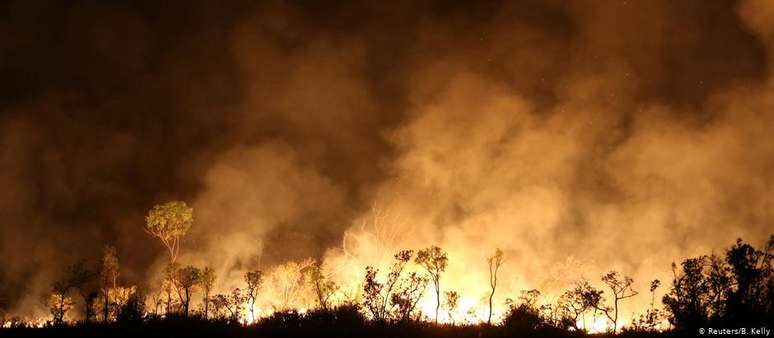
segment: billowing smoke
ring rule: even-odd
[[[153,204],[177,198],[191,203],[197,220],[183,245],[181,262],[216,267],[223,290],[240,283],[242,271],[313,257],[324,262],[340,283],[356,289],[365,264],[383,266],[396,250],[439,245],[449,253],[450,264],[441,286],[478,302],[487,289],[486,257],[499,247],[507,256],[496,301],[517,297],[519,290],[537,288],[550,297],[580,276],[594,280],[611,268],[633,276],[642,292],[650,279],[667,277],[670,262],[722,248],[738,237],[761,242],[771,231],[771,199],[774,162],[772,87],[769,82],[774,10],[765,2],[559,2],[543,1],[467,3],[432,2],[311,4],[234,2],[228,10],[208,2],[182,2],[159,8],[154,3],[108,4],[88,1],[55,5],[21,1],[2,4],[0,20],[0,73],[4,79],[0,96],[0,258],[0,290],[19,311],[33,311],[40,294],[65,265],[84,258],[95,265],[103,244],[116,244],[122,261],[124,282],[145,285],[166,261],[160,245],[141,231],[145,213]],[[649,300],[641,297],[625,304],[624,312],[636,311]]]

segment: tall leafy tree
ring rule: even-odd
[[[179,254],[181,237],[185,235],[191,227],[193,223],[193,209],[187,206],[186,202],[178,201],[172,201],[166,203],[154,206],[149,212],[146,218],[145,231],[160,240],[167,250],[169,255],[171,264],[175,263]]]

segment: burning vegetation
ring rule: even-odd
[[[0,332],[72,333],[87,327],[108,336],[115,327],[202,331],[212,336],[297,329],[296,337],[324,331],[336,336],[512,336],[523,330],[563,335],[685,332],[706,325],[771,323],[771,241],[774,194],[774,2],[765,0],[485,1],[415,0],[408,1],[192,0],[72,1],[2,0],[0,8],[0,252]]]
[[[339,268],[311,259],[274,266],[267,270],[247,270],[238,286],[224,291],[213,267],[181,264],[178,259],[185,236],[194,223],[193,210],[183,202],[175,201],[155,206],[146,217],[145,231],[160,241],[170,254],[160,282],[140,287],[120,284],[120,256],[113,246],[105,246],[100,266],[89,267],[84,261],[70,265],[42,299],[42,304],[50,313],[50,317],[36,319],[22,318],[3,312],[2,328],[14,331],[37,328],[57,329],[96,325],[157,325],[166,321],[184,321],[209,322],[220,325],[280,329],[316,328],[322,321],[334,326],[341,325],[346,330],[364,330],[385,325],[406,325],[433,324],[439,327],[469,329],[475,326],[493,336],[509,332],[598,333],[653,333],[666,331],[687,332],[703,327],[725,325],[770,325],[774,316],[774,235],[759,249],[739,240],[721,255],[711,254],[688,259],[672,266],[672,277],[661,292],[662,281],[651,280],[647,295],[635,290],[633,278],[616,271],[607,272],[596,281],[579,277],[570,288],[556,295],[545,294],[536,289],[521,291],[515,298],[507,298],[503,304],[493,304],[493,298],[507,258],[502,250],[496,248],[493,254],[481,263],[488,266],[489,291],[483,295],[469,295],[467,290],[451,290],[445,286],[447,265],[453,260],[441,247],[432,246],[419,250],[399,250],[385,267],[363,266],[360,280],[336,281],[335,271]],[[648,297],[649,305],[641,314],[633,314],[624,321],[620,308],[622,303],[636,296]]]

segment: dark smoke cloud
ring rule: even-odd
[[[18,305],[28,305],[22,296],[39,294],[64,265],[84,258],[95,264],[103,244],[117,244],[127,282],[142,284],[163,258],[162,248],[141,230],[144,215],[153,204],[179,198],[195,205],[197,221],[183,249],[190,262],[216,264],[223,277],[254,264],[266,265],[328,253],[332,258],[346,233],[375,205],[405,216],[418,232],[400,245],[421,246],[431,242],[444,243],[453,253],[480,239],[483,251],[500,245],[526,263],[534,252],[544,257],[516,270],[524,275],[511,284],[540,286],[546,262],[565,260],[567,252],[579,252],[579,257],[644,273],[678,256],[724,245],[737,236],[761,236],[769,229],[772,159],[769,71],[771,32],[765,4],[724,1],[514,2],[267,2],[237,1],[221,4],[205,1],[167,2],[63,2],[11,1],[0,4],[0,251],[0,291]],[[642,260],[641,250],[663,250],[664,255],[654,261]],[[476,264],[474,258],[459,254],[460,260]]]

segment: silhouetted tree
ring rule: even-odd
[[[120,306],[116,315],[116,321],[120,323],[125,323],[130,322],[137,323],[142,322],[145,316],[145,304],[143,300],[144,296],[137,292],[133,292],[124,303]]]
[[[447,291],[444,293],[445,297],[445,304],[449,318],[453,324],[455,323],[454,312],[457,310],[460,296],[456,291]]]
[[[583,280],[579,285],[577,292],[581,292],[581,295],[584,303],[584,307],[592,310],[592,321],[595,321],[598,310],[606,314],[612,310],[608,307],[604,306],[604,299],[602,295],[604,292],[592,286],[587,281]],[[584,330],[586,329],[585,324],[585,317],[584,320]]]
[[[690,330],[712,323],[756,323],[772,319],[772,286],[774,286],[774,272],[772,268],[772,260],[774,256],[774,235],[763,249],[759,250],[739,239],[725,253],[725,259],[715,255],[687,259],[681,263],[682,270],[678,272],[677,265],[673,264],[673,281],[671,289],[663,298],[669,320],[678,329]]]
[[[726,309],[729,297],[732,291],[731,287],[734,281],[730,268],[721,257],[714,254],[708,256],[706,262],[707,266],[704,279],[705,277],[707,288],[707,313],[710,318],[720,319],[727,313]]]
[[[539,309],[542,320],[545,325],[551,327],[565,330],[569,327],[561,320],[563,319],[560,315],[560,311],[559,307],[550,303],[540,305]]]
[[[164,278],[162,281],[162,288],[165,294],[166,307],[165,312],[168,314],[172,312],[173,306],[175,303],[172,296],[173,292],[177,293],[179,301],[182,301],[182,293],[180,292],[180,288],[176,279],[177,277],[177,272],[179,269],[178,263],[169,263],[164,270]]]
[[[413,251],[409,250],[402,250],[395,254],[393,263],[386,282],[384,283],[379,282],[377,276],[379,270],[367,265],[363,289],[363,306],[371,315],[373,320],[378,321],[383,321],[387,319],[387,315],[392,312],[389,307],[392,293],[396,284],[399,280],[403,271],[413,255]]]
[[[579,319],[585,310],[582,299],[579,294],[576,293],[571,290],[566,290],[559,298],[557,301],[557,311],[561,321],[564,326],[571,327],[576,330],[580,329],[577,324]]]
[[[661,311],[655,307],[655,296],[656,290],[660,287],[661,283],[657,278],[650,283],[651,300],[649,308],[644,315],[640,315],[639,318],[635,319],[632,324],[633,328],[633,331],[640,332],[655,332],[661,323],[662,317]]]
[[[51,322],[55,325],[60,325],[64,323],[64,318],[69,310],[72,309],[74,303],[71,298],[67,296],[70,286],[67,280],[60,280],[51,284],[51,293],[45,300],[51,314],[53,318]]]
[[[210,294],[213,286],[216,279],[216,275],[212,267],[207,266],[203,269],[201,279],[201,283],[203,294],[204,318],[207,319],[208,317],[210,298]]]
[[[175,263],[179,253],[181,236],[184,236],[193,224],[193,209],[187,206],[185,202],[177,201],[174,201],[163,204],[154,206],[146,217],[145,231],[151,235],[158,238],[166,248],[170,257],[170,263]]]
[[[263,273],[259,269],[254,271],[248,271],[244,276],[247,286],[245,294],[249,308],[249,311],[251,315],[251,319],[254,323],[255,320],[254,309],[256,298],[263,282]]]
[[[519,303],[515,304],[512,300],[508,299],[505,304],[510,308],[504,319],[503,325],[514,332],[521,332],[537,330],[543,325],[543,321],[537,302],[541,292],[534,290],[522,290],[519,299]]]
[[[448,257],[446,253],[442,251],[442,249],[436,246],[431,246],[431,247],[418,251],[416,259],[416,263],[422,266],[427,272],[434,285],[436,297],[435,322],[438,323],[438,313],[441,305],[440,292],[440,281],[441,273],[444,272],[448,264]]]
[[[520,304],[532,308],[537,309],[536,305],[539,298],[541,294],[539,290],[535,289],[529,290],[521,290],[519,298]]]
[[[226,308],[229,312],[231,321],[237,322],[241,316],[241,313],[244,308],[245,297],[242,292],[239,288],[234,288],[228,298],[227,306]]]
[[[494,255],[488,258],[489,276],[489,280],[491,291],[489,295],[489,311],[487,319],[487,324],[491,325],[491,320],[493,309],[493,299],[497,285],[497,274],[501,265],[503,264],[503,253],[498,247],[495,251]]]
[[[155,292],[151,293],[150,297],[153,307],[152,315],[156,316],[160,315],[160,311],[159,310],[162,305],[163,305],[164,301],[162,293],[163,292],[162,287]]]
[[[728,290],[727,311],[729,315],[724,319],[733,322],[752,321],[765,318],[765,314],[772,314],[772,301],[771,297],[772,275],[772,257],[774,257],[774,236],[772,236],[764,250],[759,250],[739,239],[733,246],[726,251],[726,261],[732,274],[735,288]]]
[[[368,265],[365,269],[365,274],[363,286],[364,299],[363,300],[363,307],[371,313],[371,318],[376,321],[383,321],[385,318],[384,313],[382,310],[383,306],[382,293],[384,288],[384,284],[380,283],[377,278],[378,270]]]
[[[200,283],[202,274],[201,270],[193,266],[187,266],[177,270],[176,273],[177,275],[176,280],[183,292],[183,296],[181,300],[181,304],[183,308],[183,313],[187,318],[189,311],[190,298],[195,289]]]
[[[428,278],[420,276],[415,272],[412,272],[404,279],[398,285],[394,293],[392,293],[390,301],[395,306],[396,310],[394,317],[401,321],[407,321],[412,320],[416,307],[424,292],[429,282]]]
[[[764,276],[764,288],[766,291],[764,294],[764,300],[762,303],[769,318],[774,317],[774,235],[770,235],[767,245],[764,252],[765,253],[764,258],[763,267],[765,271]]]
[[[242,292],[242,290],[238,288],[233,288],[230,294],[217,294],[211,297],[210,302],[213,307],[214,318],[226,318],[232,322],[238,322],[244,309],[244,305],[246,298]]]
[[[619,312],[619,302],[624,299],[630,298],[637,295],[639,293],[632,289],[633,279],[628,276],[621,276],[617,271],[610,271],[602,277],[602,281],[609,287],[613,295],[613,308],[611,312],[608,308],[603,308],[603,312],[613,324],[613,333],[617,333],[617,328]]]
[[[701,256],[701,257],[688,259],[682,262],[682,271],[678,272],[676,264],[672,264],[673,277],[672,286],[670,292],[663,297],[663,302],[670,315],[669,320],[676,328],[683,329],[701,327],[706,323],[708,315],[707,296],[709,290],[709,286],[704,275],[704,271],[707,264],[707,256]]]
[[[215,318],[223,318],[224,312],[229,305],[229,299],[227,295],[221,294],[213,295],[209,301],[212,305]]]
[[[100,282],[103,304],[103,321],[107,322],[109,318],[110,290],[111,288],[115,288],[120,271],[119,261],[117,255],[117,251],[115,247],[107,245],[103,250],[102,265],[100,276]]]
[[[660,287],[661,283],[660,280],[656,279],[652,281],[651,280],[649,291],[651,292],[651,296],[650,307],[653,309],[655,305],[655,294],[656,290]]]
[[[97,273],[87,268],[84,261],[82,261],[70,266],[68,270],[69,285],[75,288],[84,301],[84,310],[85,320],[88,321],[92,319],[93,315],[93,305],[94,301],[97,297],[98,293],[94,284],[97,274]]]
[[[583,319],[585,313],[592,309],[596,310],[601,300],[602,291],[596,289],[589,284],[587,280],[581,279],[575,283],[575,288],[565,291],[559,299],[558,305],[562,322],[564,326],[572,327],[576,330],[582,329],[576,324],[580,321],[584,323],[583,331],[585,328],[585,322]]]
[[[335,282],[329,279],[323,274],[322,269],[319,263],[315,263],[310,270],[310,279],[316,295],[317,301],[321,309],[328,310],[331,297],[332,297],[338,288]]]
[[[110,289],[109,299],[111,299],[110,306],[110,314],[109,318],[113,319],[117,317],[123,306],[136,294],[137,288],[134,286],[119,286]]]

